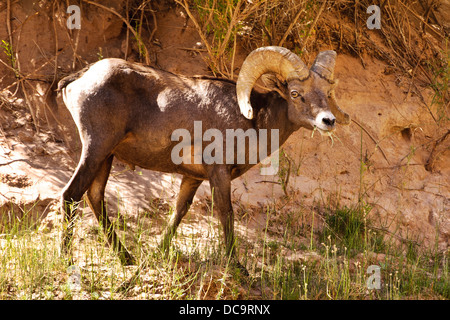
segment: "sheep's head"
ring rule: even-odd
[[[334,130],[336,122],[342,124],[349,124],[351,117],[340,109],[334,95],[334,90],[337,84],[334,78],[334,70],[336,55],[335,51],[326,51],[319,53],[309,70],[299,57],[285,48],[272,46],[259,48],[250,53],[243,64],[237,82],[237,93],[238,101],[242,114],[249,119],[253,119],[253,110],[250,103],[250,93],[257,80],[262,76],[265,83],[280,93],[288,103],[288,115],[290,121],[300,126],[310,129],[316,128],[321,132],[328,132]]]

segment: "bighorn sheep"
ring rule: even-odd
[[[74,208],[72,204],[78,202],[86,191],[88,203],[96,216],[102,223],[109,242],[118,253],[123,264],[133,263],[133,258],[119,240],[108,217],[104,201],[104,192],[114,157],[134,166],[162,172],[182,174],[182,179],[175,211],[171,217],[162,241],[162,247],[167,248],[179,224],[186,213],[202,180],[209,180],[214,199],[215,209],[223,227],[227,254],[234,254],[234,221],[230,188],[231,181],[252,167],[254,163],[175,164],[171,159],[171,151],[177,143],[170,137],[176,129],[183,128],[193,133],[194,121],[202,121],[203,132],[212,127],[223,133],[228,129],[279,129],[279,144],[284,143],[290,135],[301,127],[318,130],[323,133],[334,131],[335,123],[348,124],[351,118],[338,107],[334,94],[335,82],[333,74],[336,56],[334,51],[320,52],[309,70],[298,56],[285,48],[272,46],[257,49],[250,53],[243,63],[237,82],[216,78],[179,76],[169,72],[114,58],[102,60],[59,82],[58,89],[62,91],[63,99],[78,128],[82,144],[82,154],[74,174],[62,192],[62,207],[64,211],[64,230],[62,246],[66,255],[70,253],[73,225]],[[266,78],[270,92],[259,92],[252,90],[256,82],[263,74]]]

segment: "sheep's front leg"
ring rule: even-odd
[[[213,166],[209,172],[209,178],[214,208],[214,211],[217,212],[219,219],[223,227],[227,256],[234,258],[235,252],[234,223],[234,215],[231,202],[231,177],[230,173],[225,166]]]
[[[176,231],[176,230],[182,219],[187,213],[192,202],[195,194],[198,188],[201,184],[202,180],[193,179],[187,176],[184,176],[181,182],[179,195],[178,195],[175,212],[172,215],[169,222],[161,241],[160,247],[162,251],[167,253],[172,239]]]

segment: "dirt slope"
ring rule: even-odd
[[[338,199],[340,205],[352,206],[362,199],[373,207],[369,215],[378,222],[380,227],[388,230],[401,238],[413,239],[432,247],[437,239],[439,250],[448,250],[450,236],[450,152],[446,148],[435,161],[432,173],[425,169],[434,141],[443,131],[437,127],[427,108],[433,96],[432,89],[420,88],[424,101],[412,90],[408,93],[408,84],[386,70],[386,64],[369,56],[364,56],[365,68],[360,59],[346,54],[339,54],[335,71],[339,84],[336,94],[342,108],[348,112],[357,123],[338,128],[334,141],[302,129],[291,136],[283,148],[294,163],[287,189],[290,198],[283,210],[318,210]],[[73,123],[58,98],[55,105],[45,98],[49,84],[30,80],[27,84],[28,96],[15,95],[3,100],[0,111],[0,214],[21,214],[31,211],[42,223],[42,229],[51,230],[61,218],[58,212],[58,200],[61,189],[69,179],[77,162],[79,147]],[[58,67],[63,74],[87,61],[91,62],[103,57],[123,57],[127,53],[129,60],[138,60],[139,56],[135,43],[130,41],[127,52],[126,33],[119,18],[100,8],[90,8],[78,37],[77,60],[68,48],[74,43],[67,40],[70,33],[63,27],[64,17],[52,18],[53,7],[30,1],[16,2],[12,1],[12,29],[20,31],[20,37],[14,33],[16,51],[20,59],[20,71],[26,74],[51,75],[55,68],[49,56],[58,51]],[[157,27],[148,46],[155,64],[164,69],[183,74],[209,74],[202,57],[201,45],[200,38],[185,14],[177,7],[170,6],[155,13]],[[121,211],[132,215],[151,206],[152,199],[159,197],[173,206],[180,181],[179,176],[139,170],[131,171],[116,161],[106,190],[110,208],[121,207]],[[233,199],[237,209],[243,207],[250,211],[256,223],[248,225],[254,228],[265,226],[265,205],[285,200],[285,194],[278,183],[279,177],[260,176],[258,165],[233,183]],[[16,89],[14,75],[6,66],[0,64],[0,88],[12,92]],[[197,194],[196,201],[201,206],[209,196],[208,184],[204,183]],[[35,126],[36,120],[27,112],[30,103],[36,111],[36,117],[42,124],[38,133]],[[120,1],[103,1],[119,10],[124,4]],[[6,21],[6,9],[0,4],[0,21]],[[244,49],[240,48],[237,61],[239,66],[245,54]],[[0,39],[8,39],[8,31],[1,27]],[[84,219],[94,223],[88,208]],[[191,215],[203,215],[203,210],[191,210]],[[2,51],[0,57],[4,62],[9,60]],[[53,113],[58,121],[52,120]],[[45,100],[51,107],[45,107]]]

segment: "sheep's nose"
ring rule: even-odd
[[[335,124],[336,119],[334,117],[332,118],[324,117],[322,120],[322,121],[325,125],[329,127],[333,127]]]

